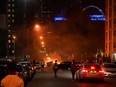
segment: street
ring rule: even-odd
[[[60,70],[58,72],[58,78],[54,78],[54,74],[52,70],[52,68],[45,68],[44,72],[40,71],[42,70],[37,70],[37,72],[33,79],[31,80],[33,81],[28,82],[27,87],[115,87],[116,78],[105,78],[105,82],[90,81],[85,82],[81,83],[76,80],[72,80],[71,78],[71,74],[70,71]]]

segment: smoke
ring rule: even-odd
[[[48,41],[49,41],[48,45],[55,51],[57,51],[59,54],[64,55],[68,55],[68,56],[73,54],[77,57],[80,57],[84,55],[84,54],[88,54],[85,56],[89,56],[93,55],[90,53],[93,53],[96,49],[101,48],[103,49],[104,39],[104,33],[103,35],[104,29],[104,23],[102,22],[94,22],[90,21],[88,15],[84,13],[79,9],[75,8],[75,9],[73,8],[68,15],[67,14],[68,20],[66,21],[62,21],[56,22],[51,25],[53,27],[50,27],[53,32],[52,36],[51,37]]]

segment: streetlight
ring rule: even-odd
[[[33,31],[38,32],[40,29],[41,28],[40,25],[36,24],[35,25],[31,27],[28,29],[27,28],[26,37],[26,42],[27,40],[26,45],[27,45],[26,48],[26,53],[27,51],[26,55],[28,55],[28,51],[29,39],[29,31]]]
[[[14,42],[14,59],[15,57],[16,49],[15,44],[16,36],[13,36]]]
[[[34,27],[35,31],[37,31],[41,28],[40,25],[36,24]]]
[[[40,37],[41,41],[43,38],[41,35]]]
[[[28,29],[27,30],[27,47],[28,45],[28,35],[29,37],[28,33],[29,35],[29,30],[32,30],[34,28],[35,31],[39,31],[40,27],[38,24],[35,24],[35,26]]]

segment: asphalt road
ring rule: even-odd
[[[58,73],[58,78],[54,78],[54,74],[52,68],[47,68],[43,71],[39,70],[37,70],[37,72],[33,79],[31,80],[33,81],[28,82],[27,87],[115,87],[116,83],[116,78],[105,78],[105,82],[93,81],[89,81],[81,83],[76,80],[72,80],[71,76],[71,72],[69,71],[59,70]]]

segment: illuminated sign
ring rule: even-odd
[[[105,19],[104,15],[90,15],[90,20],[95,21],[105,21]]]
[[[60,21],[67,20],[67,18],[63,17],[55,17],[54,20],[56,21]]]

